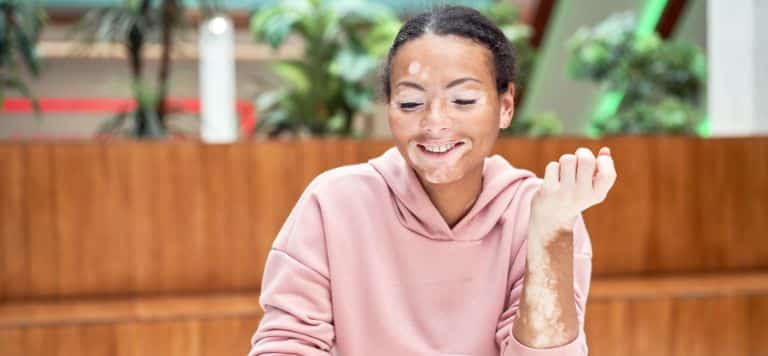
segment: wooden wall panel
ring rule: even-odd
[[[768,295],[764,294],[709,296],[664,296],[641,298],[604,297],[591,300],[587,306],[586,332],[591,356],[632,355],[674,356],[683,355],[710,356],[768,356],[768,341],[765,324],[768,319]],[[203,318],[178,314],[170,319],[146,320],[116,319],[111,321],[59,323],[16,327],[0,327],[0,354],[21,356],[82,355],[104,356],[111,355],[179,355],[190,356],[245,355],[249,347],[250,337],[257,328],[260,317],[252,315],[233,316],[211,315]]]
[[[27,261],[26,270],[26,293],[44,297],[54,295],[58,289],[57,279],[49,277],[57,274],[59,255],[57,242],[55,192],[51,183],[55,179],[52,165],[51,146],[29,146],[24,149],[25,170],[24,183],[26,187],[24,197],[23,210],[25,214],[23,223],[26,230],[26,257]]]
[[[696,233],[700,237],[709,253],[710,269],[726,263],[734,268],[749,268],[764,263],[768,254],[768,243],[765,238],[759,243],[755,243],[755,236],[766,236],[766,225],[768,225],[768,140],[759,138],[722,140],[718,145],[699,144],[696,159],[700,168],[699,179],[701,183],[694,186],[694,195],[698,197],[701,208],[696,210],[698,223]]]
[[[115,280],[108,277],[116,275],[114,270],[119,263],[114,249],[110,248],[110,236],[108,228],[112,224],[102,205],[103,197],[107,194],[110,181],[106,171],[100,145],[65,143],[53,148],[53,169],[56,171],[54,185],[56,199],[57,217],[56,226],[58,234],[57,245],[59,253],[58,273],[59,281],[59,294],[63,296],[94,293],[100,290],[110,291]]]
[[[250,195],[252,209],[248,214],[248,218],[244,223],[248,224],[252,235],[247,239],[248,245],[243,267],[248,275],[260,281],[262,275],[265,262],[273,240],[304,188],[297,178],[301,173],[299,146],[282,142],[266,145],[252,145],[246,148],[250,158],[247,168],[251,186]],[[250,289],[260,289],[259,281]],[[262,236],[273,236],[266,239]]]
[[[0,153],[0,300],[69,297],[90,297],[209,292],[258,291],[264,262],[272,241],[306,184],[320,172],[345,164],[363,162],[384,152],[393,143],[385,140],[364,141],[331,139],[325,140],[248,142],[225,145],[207,145],[197,142],[131,142],[1,143]],[[495,150],[517,166],[542,174],[546,163],[583,145],[597,151],[604,144],[612,148],[620,176],[606,202],[584,213],[594,248],[593,269],[595,276],[610,276],[768,269],[768,200],[768,138],[699,139],[684,137],[618,137],[600,141],[571,138],[547,139],[499,139]]]
[[[28,292],[29,277],[27,267],[27,257],[26,234],[24,223],[25,219],[25,205],[24,199],[26,192],[24,182],[24,147],[16,145],[5,145],[0,147],[0,250],[0,284],[0,297],[4,299],[11,299],[25,296]]]
[[[19,356],[68,356],[72,355],[93,356],[144,356],[148,355],[187,356],[215,356],[246,355],[250,347],[250,338],[258,324],[260,318],[246,317],[234,318],[177,320],[149,322],[127,322],[104,324],[83,324],[17,328],[0,328],[0,355]]]
[[[768,355],[768,342],[765,337],[765,319],[768,315],[765,308],[768,303],[768,296],[745,296],[685,298],[603,299],[589,302],[586,325],[590,355],[643,355],[666,356],[688,355],[707,356],[731,355],[758,356]]]

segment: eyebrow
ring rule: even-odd
[[[459,78],[449,82],[446,88],[450,88],[464,83],[469,81],[473,81],[479,83],[483,83],[479,80],[471,77],[462,77],[464,78]],[[425,91],[425,89],[420,85],[414,82],[406,81],[401,81],[396,84],[395,87],[402,86],[410,87],[418,90]]]

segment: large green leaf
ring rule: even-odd
[[[356,110],[362,111],[366,111],[370,110],[372,105],[374,101],[374,97],[372,92],[369,88],[361,87],[344,86],[343,95],[344,99],[348,104],[351,107]]]
[[[340,112],[336,112],[333,116],[330,117],[326,123],[326,128],[329,132],[336,133],[340,133],[344,130],[346,123],[350,118],[346,117],[346,115]]]
[[[393,43],[396,36],[402,25],[402,24],[398,19],[393,17],[376,23],[363,39],[363,45],[370,54],[375,57],[382,58],[387,55],[389,49]]]
[[[350,47],[345,47],[340,50],[331,63],[329,69],[330,73],[339,77],[348,82],[358,82],[369,74],[378,67],[379,63],[378,59],[365,52],[355,50]]]
[[[261,112],[266,112],[273,109],[277,105],[286,97],[287,93],[286,89],[278,89],[263,93],[259,95],[256,101],[256,108]]]
[[[257,39],[264,40],[274,48],[279,47],[288,36],[299,19],[296,14],[283,7],[276,7],[258,11],[251,19],[250,26],[251,30]]]
[[[273,63],[271,67],[275,74],[285,80],[287,85],[291,86],[301,93],[306,93],[310,87],[310,76],[306,67],[303,63],[295,61],[280,61]]]

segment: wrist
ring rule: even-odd
[[[575,223],[577,222],[578,216],[572,217],[559,222],[553,221],[555,219],[541,219],[532,216],[530,220],[529,219],[528,230],[529,234],[542,235],[556,235],[564,233],[573,233]]]
[[[559,255],[565,251],[572,251],[573,247],[573,224],[560,224],[542,223],[531,221],[528,227],[528,236],[527,247],[530,258],[536,259],[538,255],[539,259],[546,260],[549,255],[553,253]]]

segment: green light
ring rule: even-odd
[[[667,4],[667,0],[647,0],[644,7],[637,25],[635,32],[638,35],[650,34],[654,32],[659,20],[661,17]]]

